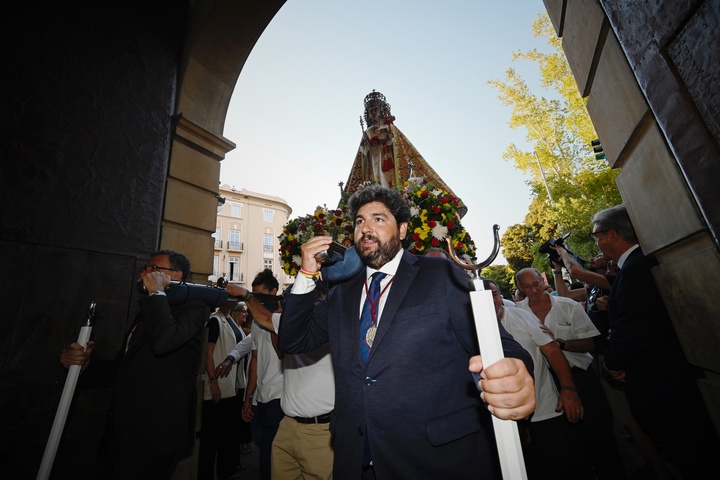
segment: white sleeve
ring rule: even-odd
[[[305,294],[314,291],[316,286],[315,282],[311,279],[301,274],[298,274],[291,290],[291,293],[296,294]]]
[[[276,334],[279,332],[279,327],[281,315],[281,313],[274,313],[273,312],[272,317],[273,328]]]
[[[578,339],[591,338],[600,335],[600,333],[595,326],[579,302],[573,302],[571,312],[572,326]]]
[[[234,359],[233,363],[235,363],[241,358],[251,351],[252,347],[252,333],[245,338],[236,344],[236,345],[228,354],[228,356],[232,356]]]

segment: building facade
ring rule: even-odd
[[[229,281],[249,288],[252,281],[257,273],[267,268],[273,271],[282,288],[295,280],[284,273],[280,259],[278,238],[292,211],[291,207],[281,198],[253,192],[244,189],[238,190],[234,186],[222,185],[219,190],[219,197],[216,230],[213,235],[214,241],[213,272],[207,279],[214,282],[223,277]]]

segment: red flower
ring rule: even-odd
[[[448,203],[448,198],[444,196],[442,196],[441,195],[440,200],[443,204]]]
[[[304,224],[302,224],[298,226],[298,230],[305,231],[306,229],[306,225]]]
[[[446,225],[448,229],[449,230],[455,229],[454,228],[455,226],[452,220],[449,220]]]
[[[425,190],[421,193],[421,197],[428,197],[429,193],[427,190]]]
[[[419,233],[413,233],[412,238],[413,241],[418,242],[419,242],[420,238],[420,237]]]
[[[438,239],[434,237],[433,237],[431,241],[431,245],[434,247],[438,247],[438,246],[440,243]]]
[[[436,221],[431,219],[432,220],[428,220],[428,227],[431,229],[435,227],[437,223]]]
[[[441,210],[439,206],[435,205],[433,205],[431,209],[432,209],[433,213],[438,214],[442,211]]]

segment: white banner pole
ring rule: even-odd
[[[79,365],[71,365],[69,369],[59,405],[56,414],[43,457],[36,480],[47,480],[50,475],[57,450],[62,434],[78,378],[82,367]],[[85,348],[90,336],[92,330],[91,321],[94,315],[96,303],[93,301],[90,306],[90,310],[86,322],[80,331],[77,342]]]

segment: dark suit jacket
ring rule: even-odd
[[[653,255],[645,256],[639,247],[629,255],[613,284],[608,303],[608,313],[611,331],[610,340],[604,352],[604,362],[610,370],[624,370],[626,374],[625,390],[635,417],[646,429],[650,428],[648,422],[668,424],[672,422],[685,423],[690,421],[685,412],[693,409],[683,408],[683,416],[667,414],[690,401],[701,410],[705,408],[698,405],[699,395],[696,383],[697,371],[687,361],[651,271],[658,263]]]
[[[161,296],[141,298],[137,326],[126,353],[121,352],[116,384],[113,395],[113,413],[116,448],[121,449],[119,455],[142,453],[148,456],[160,455],[178,450],[183,454],[189,454],[193,443],[197,394],[196,385],[203,344],[203,327],[209,316],[209,310],[203,302],[193,301],[170,306],[166,298]]]
[[[311,351],[330,341],[336,384],[336,400],[331,425],[335,455],[334,477],[342,480],[360,478],[363,465],[364,436],[367,431],[374,469],[379,479],[496,478],[499,474],[490,418],[468,369],[468,357],[479,353],[469,295],[469,276],[446,259],[419,257],[405,251],[385,304],[367,367],[361,361],[359,351],[359,314],[365,271],[332,289],[326,298],[315,305],[315,295],[288,295],[280,325],[279,348],[289,354]],[[506,356],[522,358],[532,373],[532,359],[502,328]]]

